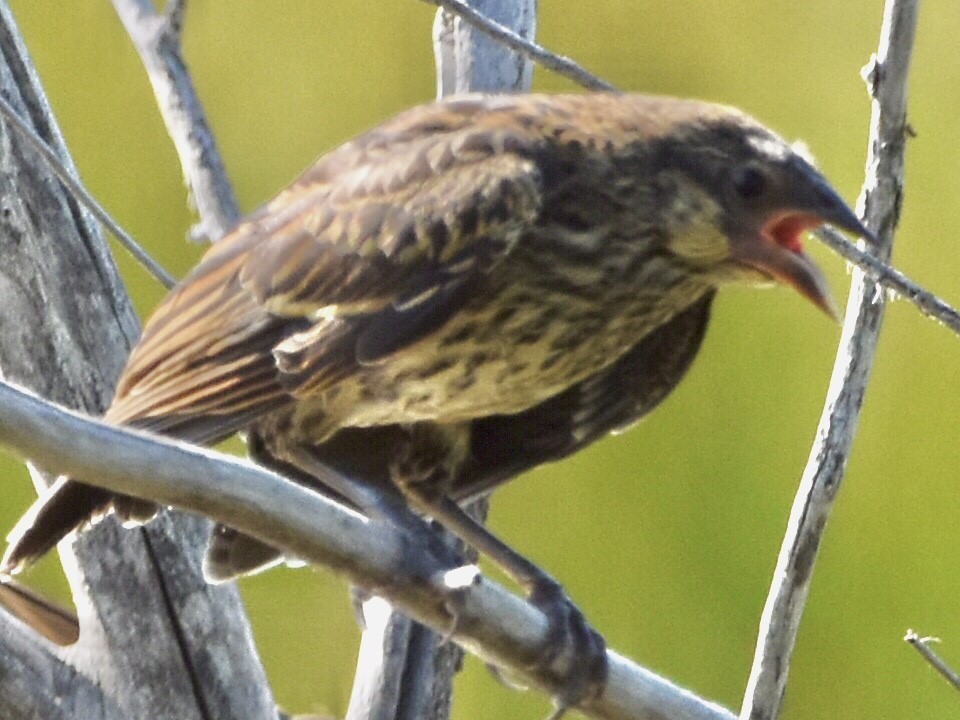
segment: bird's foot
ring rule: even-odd
[[[549,634],[542,653],[535,661],[532,669],[551,673],[559,682],[560,690],[553,695],[554,710],[547,720],[557,720],[570,708],[596,697],[602,692],[608,676],[608,667],[605,639],[588,624],[583,614],[558,583],[550,578],[546,577],[536,582],[528,600],[545,615],[549,624]]]

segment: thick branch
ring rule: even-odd
[[[882,320],[884,301],[878,285],[858,269],[854,272],[841,341],[821,420],[791,513],[788,529],[780,553],[771,590],[762,615],[759,640],[740,720],[772,720],[778,716],[786,685],[789,663],[809,587],[813,565],[832,506],[838,492],[856,428]],[[884,260],[889,256],[901,204],[906,113],[906,81],[915,28],[917,0],[888,0],[877,54],[873,59],[867,80],[873,104],[866,177],[860,203],[860,214],[880,240],[875,250]]]
[[[180,42],[184,5],[182,1],[170,2],[167,15],[157,15],[150,0],[113,0],[114,7],[143,62],[151,83],[163,118],[181,161],[186,185],[200,217],[203,236],[212,240],[218,239],[238,221],[240,214],[201,105],[180,52]]]
[[[391,525],[366,520],[311,491],[245,461],[149,434],[112,427],[56,406],[5,383],[0,383],[0,444],[47,467],[99,485],[111,491],[141,497],[204,514],[285,550],[289,555],[330,568],[356,584],[385,597],[410,616],[443,632],[453,623],[447,604],[452,599],[458,609],[456,643],[547,692],[556,691],[557,679],[528,667],[548,641],[548,621],[538,610],[487,579],[465,588],[451,589],[446,580],[448,568],[423,547]],[[603,695],[582,709],[590,716],[603,718],[732,720],[732,714],[683,690],[610,651],[610,677]]]
[[[253,646],[246,626],[235,622],[241,607],[234,588],[210,588],[201,577],[197,557],[183,556],[182,546],[201,547],[207,536],[203,524],[195,516],[179,521],[166,516],[148,528],[124,534],[124,543],[118,543],[119,525],[109,520],[62,549],[66,573],[83,620],[78,645],[57,655],[75,670],[77,698],[89,700],[89,706],[62,701],[79,718],[111,713],[97,709],[113,704],[132,717],[208,720],[214,707],[218,718],[264,718],[276,715],[259,666],[246,661]],[[0,368],[4,376],[60,402],[97,414],[105,408],[137,332],[136,320],[107,249],[92,220],[51,172],[48,160],[3,125],[0,146],[1,235],[7,240],[0,269]],[[6,4],[0,4],[0,89],[19,117],[25,119],[70,175],[76,175]],[[1,613],[0,656],[12,651],[6,626],[15,624]],[[85,678],[101,683],[107,698],[84,695]],[[7,716],[9,694],[0,692],[0,716]],[[54,688],[62,699],[75,688],[67,682]],[[39,707],[36,716],[55,716],[60,710]],[[32,467],[35,480],[41,486],[49,480]],[[45,686],[35,691],[38,704],[47,694]],[[62,676],[48,675],[47,682]]]
[[[134,257],[148,272],[162,284],[170,289],[175,283],[175,279],[134,240],[93,197],[73,173],[50,146],[40,138],[27,122],[20,117],[12,106],[0,96],[0,111],[9,127],[13,130],[41,156],[48,166],[69,191]]]
[[[21,720],[73,720],[95,716],[98,720],[133,720],[116,706],[112,698],[106,695],[98,683],[78,672],[76,668],[58,657],[57,649],[41,640],[24,626],[0,618],[3,636],[3,646],[0,652],[0,691],[2,695],[0,717]]]

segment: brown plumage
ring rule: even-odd
[[[824,281],[799,246],[799,233],[826,221],[861,235],[869,234],[817,171],[772,132],[735,110],[699,102],[631,95],[598,94],[574,96],[468,96],[411,109],[324,156],[300,178],[217,243],[155,311],[120,381],[106,419],[206,444],[248,429],[258,456],[305,479],[314,461],[386,493],[398,485],[430,506],[429,496],[464,500],[537,464],[562,457],[647,413],[678,383],[700,346],[715,289],[727,283],[785,281],[825,310],[831,308]],[[105,492],[63,479],[17,528],[3,567],[9,571],[30,562],[113,500]],[[261,545],[221,530],[208,568],[219,579],[248,570],[271,557]],[[127,514],[144,515],[143,502],[126,502]]]

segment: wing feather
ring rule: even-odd
[[[481,105],[477,100],[428,106],[402,115],[325,156],[282,193],[250,216],[208,252],[199,265],[172,291],[150,319],[120,381],[108,420],[209,436],[212,426],[227,434],[240,429],[254,408],[267,413],[348,374],[360,361],[375,362],[438,328],[468,296],[469,283],[491,271],[511,250],[524,228],[537,217],[542,199],[542,180],[535,158],[541,135],[511,126],[503,113],[475,116]]]

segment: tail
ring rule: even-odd
[[[281,551],[257,539],[217,523],[212,530],[203,563],[203,575],[209,583],[218,584],[263,571],[284,561],[284,557]]]
[[[0,605],[10,613],[51,641],[61,646],[72,645],[79,638],[79,624],[74,614],[25,588],[9,578],[2,578],[0,582]]]
[[[8,536],[8,546],[0,564],[0,574],[12,575],[37,560],[69,534],[108,509],[112,499],[110,494],[97,488],[74,481],[66,477],[60,477],[25,513]]]

